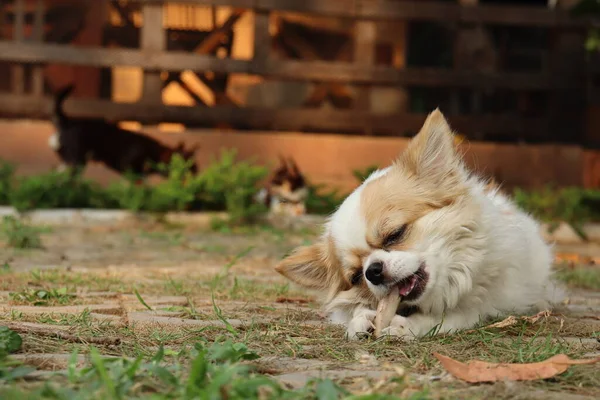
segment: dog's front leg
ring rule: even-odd
[[[448,312],[445,316],[440,316],[417,313],[407,317],[403,317],[399,315],[394,316],[389,327],[382,330],[381,336],[393,336],[402,338],[406,340],[410,340],[430,334],[447,333],[470,328],[476,325],[480,320],[480,313],[476,311],[465,312],[456,310]]]
[[[367,336],[374,330],[374,320],[376,315],[376,311],[363,306],[357,306],[352,313],[352,318],[348,324],[346,336],[349,340],[357,340]]]

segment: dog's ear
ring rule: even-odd
[[[289,164],[288,172],[289,170],[291,176],[294,177],[299,177],[301,174],[299,169],[295,161],[292,157],[289,157],[288,160],[288,166]]]
[[[189,157],[193,157],[195,154],[200,148],[201,147],[200,144],[196,143],[186,150],[184,150],[185,154]]]
[[[399,161],[403,167],[415,174],[418,178],[425,179],[437,184],[440,184],[447,180],[451,175],[459,175],[461,160],[455,149],[453,133],[442,113],[437,109],[429,115],[420,131],[411,141],[407,149],[400,157]]]
[[[278,168],[279,170],[288,171],[288,166],[287,161],[283,155],[281,154],[280,153],[278,157],[279,159],[279,166]]]
[[[183,152],[183,151],[185,147],[185,143],[182,141],[180,141],[174,149],[175,152]]]
[[[312,289],[331,289],[344,284],[341,274],[334,261],[328,252],[328,250],[321,242],[313,245],[300,247],[296,249],[293,253],[284,259],[275,267],[276,271],[292,281],[304,287]]]

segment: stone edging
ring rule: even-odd
[[[141,221],[157,219],[157,215],[149,213],[137,213],[126,210],[69,209],[49,209],[45,210],[36,210],[25,213],[29,221],[34,224],[52,225],[71,224],[90,224],[94,225]],[[170,212],[160,215],[165,222],[205,227],[210,227],[211,221],[215,218],[225,218],[228,214],[224,212]],[[567,223],[560,223],[558,227],[550,233],[549,224],[541,224],[542,236],[548,241],[554,243],[583,243],[583,241]],[[267,217],[267,220],[281,227],[317,226],[325,221],[325,216],[317,215],[308,215],[293,219],[271,216]],[[590,223],[584,225],[583,229],[591,242],[600,243],[600,223]],[[13,207],[0,207],[0,217],[11,215],[18,216],[18,212]]]

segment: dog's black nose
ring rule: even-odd
[[[374,262],[369,265],[365,273],[366,277],[372,284],[376,285],[380,285],[384,281],[383,269],[384,265],[380,262]]]

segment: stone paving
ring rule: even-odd
[[[317,231],[294,235],[275,231],[244,235],[220,234],[192,229],[166,230],[144,225],[122,225],[116,226],[55,227],[43,236],[44,250],[19,251],[1,247],[0,264],[7,263],[13,272],[32,271],[41,268],[84,274],[98,274],[101,278],[134,282],[144,285],[160,285],[169,280],[189,280],[221,273],[224,265],[231,261],[232,255],[252,246],[253,250],[225,272],[266,284],[281,285],[286,282],[273,273],[272,266],[289,249],[313,238]],[[302,298],[260,299],[255,301],[244,299],[218,301],[226,320],[215,317],[214,305],[209,293],[195,293],[193,297],[140,291],[144,306],[136,294],[94,289],[77,285],[76,304],[44,306],[17,304],[10,298],[10,292],[18,289],[6,285],[0,293],[0,324],[27,335],[23,352],[12,357],[25,363],[34,365],[44,372],[64,369],[70,356],[69,352],[41,351],[27,342],[29,337],[49,337],[63,339],[68,342],[100,345],[115,349],[113,355],[118,355],[118,345],[127,338],[108,335],[98,336],[74,333],[71,324],[61,323],[69,316],[76,318],[84,312],[93,324],[108,324],[114,328],[128,327],[131,332],[147,336],[154,328],[164,332],[179,332],[210,327],[226,327],[226,322],[235,329],[257,323],[266,324],[280,320],[282,316],[303,313],[309,316],[300,320],[297,324],[323,329],[327,325],[315,305]],[[380,360],[366,352],[357,352],[354,362],[345,362],[272,355],[262,357],[258,362],[259,368],[291,387],[300,387],[313,377],[328,377],[344,381],[357,377],[384,380],[409,373],[415,380],[424,379],[434,381],[453,380],[448,374],[433,376],[409,372]],[[600,292],[573,290],[566,305],[554,314],[567,328],[579,323],[594,327],[596,334],[600,331]],[[600,352],[598,336],[578,337],[565,328],[566,336],[553,339],[583,347],[587,356],[598,356]],[[578,245],[576,250],[600,256],[597,247]],[[77,362],[83,366],[87,361],[86,355],[80,355]],[[194,308],[194,317],[183,309]],[[49,317],[49,322],[39,322],[42,316]],[[540,392],[539,398],[551,398]],[[566,395],[562,399],[581,397]],[[571,247],[561,246],[563,252]],[[37,378],[44,379],[41,371]]]

